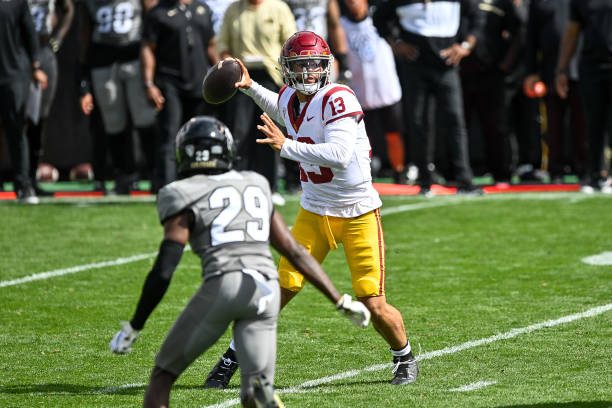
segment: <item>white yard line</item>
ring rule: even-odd
[[[583,258],[582,262],[589,265],[600,266],[605,266],[612,265],[612,252],[602,252],[602,253],[595,255]]]
[[[496,381],[479,381],[477,382],[476,382],[459,387],[450,389],[449,391],[456,392],[467,392],[476,390],[484,388],[497,383]]]
[[[18,285],[39,280],[43,280],[75,273],[96,269],[112,266],[116,266],[151,258],[157,255],[154,253],[148,253],[146,254],[139,254],[128,257],[114,259],[114,260],[100,262],[81,265],[39,273],[16,279],[4,281],[0,281],[0,288],[5,287]]]
[[[553,327],[582,319],[596,316],[612,310],[612,303],[610,303],[581,312],[542,322],[519,328],[515,328],[503,333],[488,337],[470,341],[454,346],[434,351],[421,354],[415,357],[419,361],[426,360],[457,353],[461,351],[512,338],[546,328]],[[279,389],[278,392],[282,394],[287,394],[301,392],[305,389],[310,388],[314,388],[320,385],[347,378],[354,377],[363,373],[373,371],[377,371],[390,368],[393,364],[387,363],[385,364],[379,364],[356,370],[352,370],[321,378],[308,381],[293,387]],[[236,398],[213,405],[207,406],[204,408],[225,408],[234,406],[240,404],[240,400]]]
[[[119,258],[113,260],[87,264],[44,272],[33,274],[25,277],[4,281],[0,281],[0,288],[5,287],[18,285],[34,281],[48,279],[90,270],[113,266],[121,265],[155,257],[157,253],[147,253],[134,255],[129,257]],[[413,211],[428,208],[450,205],[459,203],[459,201],[454,202],[448,201],[430,201],[432,202],[419,203],[387,208],[381,210],[382,215],[393,214],[401,212]]]
[[[120,386],[116,386],[106,387],[98,390],[93,393],[95,394],[113,394],[120,391],[128,389],[137,388],[146,388],[148,384],[146,383],[132,383],[130,384],[125,384]]]

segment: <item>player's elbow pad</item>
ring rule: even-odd
[[[152,272],[166,280],[170,280],[174,272],[180,261],[185,245],[174,241],[166,239],[162,241],[154,266],[153,265]]]

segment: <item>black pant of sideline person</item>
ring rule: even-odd
[[[504,75],[500,70],[494,68],[462,76],[464,106],[466,117],[467,129],[472,129],[472,119],[476,118],[481,130],[484,146],[486,165],[488,170],[496,181],[509,182],[512,176],[512,155],[507,126],[503,126],[506,120],[506,112],[504,108]]]
[[[4,84],[0,84],[0,117],[6,138],[14,173],[14,189],[19,197],[27,193],[33,193],[29,175],[29,152],[28,143],[25,131],[26,123],[26,117],[25,113],[26,103],[29,91],[29,80],[13,80],[12,82]]]
[[[427,190],[433,182],[433,169],[427,165],[433,161],[432,153],[434,140],[429,137],[428,126],[428,109],[429,97],[434,96],[436,109],[435,116],[438,127],[443,133],[447,147],[450,165],[459,188],[469,190],[473,188],[472,183],[473,174],[470,166],[463,106],[462,90],[457,68],[441,69],[416,63],[406,63],[403,76],[409,85],[409,89],[405,97],[408,108],[410,145],[413,152],[414,163],[419,169],[420,186]]]
[[[581,67],[580,78],[581,87],[587,120],[587,128],[589,147],[589,162],[591,185],[599,188],[599,184],[604,183],[608,175],[605,156],[605,149],[609,139],[612,135],[612,68],[598,69],[585,69],[585,67]]]
[[[547,139],[549,155],[548,160],[548,165],[551,181],[556,182],[562,181],[563,175],[570,169],[582,182],[587,175],[587,158],[588,144],[586,132],[586,119],[578,81],[569,81],[568,99],[561,99],[555,91],[553,86],[549,86],[549,91],[546,97],[546,106],[548,130]],[[569,126],[565,126],[567,121]]]

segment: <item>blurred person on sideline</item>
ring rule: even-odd
[[[570,172],[576,174],[581,181],[585,179],[588,145],[586,131],[586,121],[582,98],[579,87],[578,52],[573,56],[568,68],[568,96],[564,99],[559,96],[554,85],[555,70],[559,57],[561,38],[569,21],[570,0],[530,0],[527,36],[527,75],[523,85],[524,89],[533,89],[536,83],[542,81],[546,85],[547,93],[544,98],[546,106],[547,120],[548,168],[551,181],[557,183],[562,181],[564,175]]]
[[[158,112],[159,132],[155,142],[155,166],[153,178],[153,192],[158,191],[162,187],[176,179],[176,169],[174,143],[174,138],[181,125],[190,118],[202,114],[215,115],[214,109],[203,100],[201,87],[206,71],[219,60],[215,44],[211,9],[206,4],[193,0],[162,0],[145,15],[145,24],[141,52],[144,85],[149,102]]]
[[[32,185],[30,176],[29,151],[26,133],[26,103],[28,99],[30,83],[33,82],[43,90],[47,88],[48,82],[47,76],[41,68],[39,55],[38,38],[30,11],[26,0],[2,0],[0,4],[0,120],[5,134],[14,173],[14,184],[13,188],[20,203],[28,204],[38,204],[39,200]]]
[[[612,135],[612,0],[570,0],[570,19],[562,39],[556,71],[555,86],[558,95],[563,99],[567,99],[571,91],[569,70],[571,60],[577,49],[581,33],[583,37],[583,45],[580,55],[580,85],[586,114],[587,130],[589,147],[587,180],[581,191],[589,193],[596,191],[612,193],[609,177],[609,166],[605,158],[605,150]]]
[[[253,99],[265,112],[260,118],[264,122],[256,128],[264,135],[256,142],[279,152],[281,157],[299,162],[302,192],[300,209],[291,232],[295,239],[311,253],[318,262],[323,262],[329,252],[338,248],[342,243],[351,275],[352,286],[356,296],[371,312],[373,326],[389,346],[394,366],[391,384],[400,385],[415,383],[418,375],[418,365],[407,336],[401,312],[387,302],[385,285],[386,273],[383,232],[380,211],[382,203],[372,184],[370,165],[371,148],[365,128],[362,109],[353,91],[347,86],[331,82],[333,56],[329,47],[323,38],[310,31],[302,31],[294,34],[284,44],[280,57],[284,85],[278,93],[267,89],[250,77],[250,70],[242,63],[242,80],[236,84],[243,94]],[[279,265],[279,280],[281,288],[281,310],[305,287],[304,277],[285,256],[280,258]],[[204,385],[209,388],[226,388],[238,365],[235,354],[239,347],[234,340],[208,376]],[[274,122],[285,124],[287,136]]]
[[[478,38],[480,26],[473,4],[467,0],[408,0],[403,2],[387,1],[379,4],[373,18],[380,35],[388,41],[397,57],[403,60],[401,78],[409,84],[404,95],[409,138],[411,142],[407,148],[412,151],[412,158],[418,169],[421,194],[430,197],[434,174],[434,141],[428,128],[430,99],[435,100],[435,112],[436,128],[442,130],[448,151],[450,166],[457,184],[458,194],[482,194],[482,190],[472,184],[473,174],[470,164],[463,105],[463,98],[458,66],[463,59],[472,53]],[[462,16],[469,25],[461,30]]]
[[[464,108],[468,133],[473,129],[474,121],[478,124],[484,147],[486,172],[490,173],[496,182],[511,182],[513,172],[512,153],[507,113],[504,107],[505,78],[515,66],[522,43],[521,32],[521,22],[512,0],[472,0],[482,23],[477,46],[471,54],[462,60],[460,67],[463,93]]]

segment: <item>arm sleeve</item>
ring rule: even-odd
[[[283,120],[278,107],[278,93],[271,91],[254,81],[249,89],[239,89],[244,93],[252,98],[257,105],[275,121],[282,124]]]
[[[284,143],[280,153],[281,157],[310,164],[335,168],[346,168],[350,162],[354,153],[354,136],[357,132],[358,118],[350,116],[341,119],[325,125],[324,131],[325,143],[310,144],[288,139]]]

